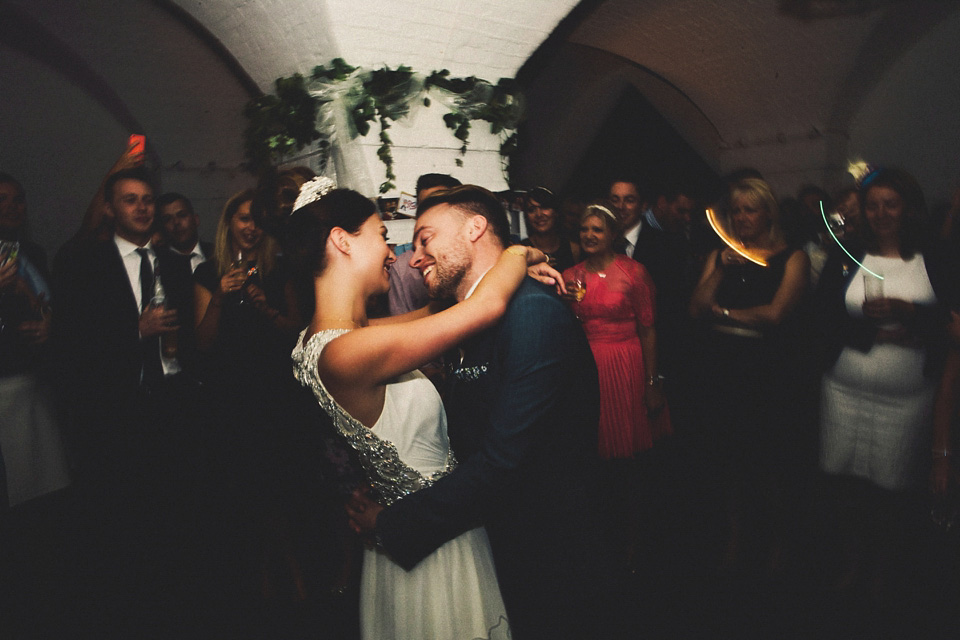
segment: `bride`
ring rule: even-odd
[[[368,320],[366,313],[368,299],[389,289],[388,266],[396,260],[386,241],[386,231],[371,201],[351,190],[335,189],[331,180],[321,177],[304,185],[291,218],[292,258],[312,274],[317,310],[293,352],[294,373],[303,385],[310,387],[338,430],[358,453],[379,502],[386,505],[429,485],[452,471],[456,464],[447,436],[446,417],[438,392],[418,369],[472,334],[493,325],[503,314],[510,299],[527,274],[528,266],[543,262],[545,255],[531,247],[510,247],[467,300],[434,314],[430,308],[391,318]],[[409,572],[403,569],[379,548],[365,550],[360,588],[361,637],[365,638],[472,638],[508,637],[508,626],[485,530],[478,526],[443,545]],[[552,274],[539,264],[530,271],[548,282]]]

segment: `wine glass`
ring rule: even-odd
[[[568,291],[573,297],[577,304],[575,314],[578,319],[580,318],[580,305],[586,294],[586,280],[585,275],[580,269],[574,272],[573,277],[567,284]]]

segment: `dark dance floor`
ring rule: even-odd
[[[350,639],[358,637],[356,587],[339,596],[328,592],[340,567],[341,550],[329,504],[319,503],[311,518],[283,526],[267,519],[267,525],[288,532],[281,536],[244,526],[242,508],[194,499],[191,513],[177,515],[175,509],[142,505],[133,527],[115,527],[103,520],[118,512],[111,506],[92,504],[92,497],[69,491],[4,515],[0,576],[0,639],[140,638],[307,639]],[[641,542],[623,605],[628,615],[624,637],[644,638],[960,638],[960,568],[957,530],[945,535],[929,525],[929,505],[919,496],[906,544],[881,588],[837,588],[838,562],[814,506],[816,478],[795,506],[781,560],[774,568],[763,554],[744,553],[747,561],[736,569],[720,569],[722,520],[715,483],[708,472],[692,473],[693,466],[679,447],[658,462],[664,469],[648,487]],[[294,578],[293,565],[300,571],[299,582]]]

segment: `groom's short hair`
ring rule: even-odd
[[[440,191],[426,198],[419,204],[417,212],[418,216],[435,206],[445,204],[451,205],[467,215],[481,215],[486,219],[495,236],[499,241],[502,247],[510,246],[510,230],[509,223],[506,213],[497,196],[485,188],[475,185],[463,185]]]

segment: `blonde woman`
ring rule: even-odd
[[[797,313],[808,287],[810,264],[805,252],[788,246],[780,223],[778,203],[767,182],[752,177],[733,184],[730,191],[729,227],[745,249],[766,262],[765,267],[748,260],[728,246],[710,253],[691,301],[690,314],[704,322],[700,385],[704,412],[701,421],[709,439],[708,450],[722,480],[727,536],[724,566],[731,569],[741,561],[741,550],[748,547],[767,554],[771,569],[779,566],[779,540],[784,528],[781,492],[791,470],[788,464],[796,455],[787,444],[794,431],[787,427],[796,416],[798,362],[802,324]],[[761,526],[764,513],[770,526]]]

